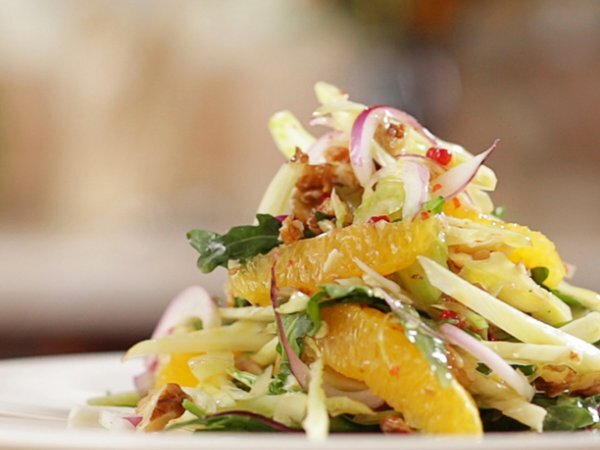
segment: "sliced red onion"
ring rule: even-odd
[[[280,313],[277,310],[279,306],[279,292],[276,280],[276,264],[279,256],[275,253],[274,256],[274,263],[271,269],[271,285],[270,294],[280,341],[282,347],[286,355],[290,365],[290,370],[302,388],[307,392],[310,376],[310,370],[306,365],[293,350],[287,339]]]
[[[326,163],[325,153],[327,149],[333,146],[346,146],[348,142],[344,138],[345,134],[339,131],[334,130],[324,134],[306,151],[309,159],[309,164],[314,165]]]
[[[331,118],[327,116],[314,116],[314,117],[310,119],[309,124],[312,126],[319,126],[317,125],[324,126],[331,126]]]
[[[143,417],[141,416],[124,416],[123,419],[129,422],[136,428],[143,419]]]
[[[129,416],[125,417],[120,414],[113,411],[106,410],[102,410],[99,414],[98,421],[100,425],[107,429],[111,431],[133,431],[137,425],[133,423]],[[141,422],[142,417],[139,417]]]
[[[180,293],[172,300],[165,310],[150,338],[155,339],[168,335],[173,328],[187,318],[196,317],[200,319],[204,328],[219,327],[221,323],[218,307],[210,295],[204,288],[197,286],[191,286]],[[154,385],[154,375],[158,365],[158,358],[155,356],[150,356],[145,359],[146,370],[142,373],[134,377],[134,384],[138,393],[144,397]]]
[[[425,128],[421,126],[417,120],[405,112],[389,106],[375,105],[365,109],[359,114],[352,127],[350,143],[350,156],[352,167],[359,182],[362,186],[366,185],[375,169],[371,154],[371,148],[372,140],[379,122],[387,115],[399,122],[408,125],[424,136],[432,145],[436,145],[436,139]]]
[[[356,401],[363,403],[373,410],[377,409],[385,404],[385,401],[371,392],[370,389],[367,389],[359,391],[351,391],[341,390],[326,384],[324,384],[323,388],[327,397],[344,396]]]
[[[203,328],[210,328],[220,326],[221,322],[217,305],[205,289],[198,286],[191,286],[180,293],[173,299],[166,309],[152,335],[152,339],[160,338],[168,334],[177,325],[187,318],[196,317],[202,321]]]
[[[533,396],[534,390],[524,376],[516,371],[505,361],[497,354],[464,331],[450,324],[446,323],[438,328],[442,334],[449,342],[462,348],[469,353],[485,364],[512,388],[525,399],[530,400]]]
[[[402,210],[403,221],[413,217],[420,211],[422,206],[428,200],[429,177],[430,175],[429,170],[420,163],[409,161],[405,161],[402,170],[401,175],[404,191],[404,204]]]
[[[155,383],[155,375],[156,369],[158,365],[158,360],[156,357],[148,358],[147,364],[148,365],[145,371],[138,375],[133,378],[135,388],[138,394],[142,397],[146,396],[148,392],[152,389]]]
[[[441,187],[436,193],[446,199],[451,198],[462,192],[474,178],[479,168],[491,154],[500,140],[496,139],[492,145],[485,151],[466,162],[458,165],[433,180],[433,185],[440,185]]]
[[[287,214],[282,214],[284,215],[279,215],[275,217],[279,222],[284,222],[285,220],[289,215]]]
[[[268,426],[274,430],[284,432],[296,433],[300,433],[305,432],[301,429],[288,427],[288,426],[280,422],[274,420],[263,415],[247,411],[241,410],[231,410],[213,414],[206,417],[216,417],[231,416],[231,415],[248,418],[259,421]]]

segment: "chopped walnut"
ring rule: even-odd
[[[294,218],[299,220],[310,230],[318,234],[322,232],[316,220],[315,213],[319,211],[329,216],[335,216],[329,199],[334,188],[344,188],[361,189],[350,163],[349,150],[345,147],[333,146],[325,151],[324,155],[327,162],[319,165],[305,165],[302,174],[296,183],[295,190],[292,196],[292,211]]]
[[[390,434],[409,434],[413,431],[407,424],[402,417],[397,416],[393,415],[387,415],[382,418],[380,423],[380,427],[383,433]]]
[[[538,376],[535,381],[536,388],[551,397],[567,393],[575,395],[588,396],[596,395],[600,394],[600,372],[591,372],[581,374],[566,366],[550,365],[541,367],[538,371]]]
[[[386,124],[381,123],[377,127],[374,136],[377,143],[385,150],[393,154],[398,146],[400,140],[403,139],[405,133],[405,129],[404,125],[392,123]]]
[[[285,244],[289,244],[298,240],[302,238],[304,234],[304,225],[301,221],[296,219],[292,214],[284,220],[280,229],[279,235],[279,239]]]
[[[160,431],[166,426],[168,422],[181,416],[185,411],[182,405],[183,399],[191,399],[181,388],[178,384],[172,383],[168,383],[159,389],[152,391],[140,401],[137,410],[144,418],[137,428],[144,431]]]

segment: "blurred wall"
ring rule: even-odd
[[[149,332],[167,300],[188,284],[201,283],[217,294],[225,275],[203,276],[195,269],[195,255],[186,242],[185,232],[196,226],[225,230],[229,225],[249,222],[269,180],[281,161],[265,128],[269,115],[280,109],[291,109],[306,122],[314,106],[312,84],[321,78],[341,85],[361,102],[395,104],[418,116],[437,134],[477,152],[499,137],[502,143],[490,162],[500,179],[495,202],[508,206],[508,218],[545,231],[556,241],[566,260],[579,265],[577,281],[598,289],[599,259],[600,129],[595,123],[600,115],[600,3],[593,1],[499,1],[477,2],[452,0],[290,1],[58,1],[0,1],[0,282],[0,343],[4,334],[4,355],[120,346]],[[56,347],[40,346],[40,335],[63,342]],[[79,339],[90,346],[65,346]]]

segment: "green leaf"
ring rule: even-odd
[[[197,416],[197,418],[168,427],[168,431],[179,428],[192,428],[198,431],[222,431],[233,432],[242,431],[263,432],[286,431],[294,431],[296,430],[261,415],[245,411],[234,411],[208,415],[189,400],[184,400],[183,407],[188,411]]]
[[[251,302],[250,302],[247,300],[239,297],[235,297],[234,300],[234,306],[238,308],[241,307],[245,307],[252,306]]]
[[[486,364],[482,363],[478,363],[476,370],[484,375],[489,375],[492,371]]]
[[[493,216],[501,220],[504,220],[506,212],[506,208],[503,206],[499,206],[495,208],[491,214]]]
[[[292,350],[299,356],[301,355],[303,346],[303,339],[307,336],[315,335],[316,329],[313,322],[307,313],[303,312],[287,314],[281,314],[283,330]],[[277,395],[289,392],[286,386],[288,383],[288,377],[292,375],[287,356],[280,342],[277,346],[277,350],[280,356],[280,367],[278,372],[269,385],[269,393],[273,395]]]
[[[233,379],[244,387],[251,389],[254,385],[256,381],[257,376],[251,373],[237,369],[231,368],[226,371],[228,375],[230,375]]]
[[[442,212],[445,204],[445,200],[444,197],[440,196],[438,198],[432,199],[428,201],[423,204],[423,208],[424,210],[434,214],[438,214]]]
[[[549,269],[546,267],[535,267],[531,269],[531,276],[532,278],[538,285],[543,286],[546,279],[548,278],[549,274]]]
[[[335,218],[326,214],[321,211],[316,211],[315,213],[315,217],[317,221],[318,222],[324,220],[330,220]]]
[[[600,406],[600,395],[592,396],[588,398],[560,396],[552,399],[539,395],[534,398],[533,402],[543,407],[548,411],[544,421],[544,431],[571,431],[583,429],[591,426],[598,427],[599,422],[598,409]]]
[[[227,267],[229,260],[236,260],[242,262],[257,255],[266,253],[281,243],[278,238],[281,224],[275,217],[267,214],[257,214],[258,225],[250,225],[233,227],[227,233],[222,235],[217,233],[196,229],[187,233],[187,237],[190,243],[200,254],[198,261],[198,266],[203,273],[211,273],[217,266]]]

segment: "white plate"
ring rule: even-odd
[[[85,403],[87,398],[103,394],[107,390],[131,390],[131,376],[140,371],[140,363],[124,364],[120,362],[120,354],[90,354],[69,356],[32,358],[0,361],[0,449],[197,449],[202,448],[220,450],[230,449],[239,450],[292,450],[305,448],[330,450],[337,449],[377,450],[390,449],[439,450],[453,447],[458,449],[513,450],[546,450],[561,449],[578,450],[599,450],[600,436],[587,433],[537,435],[532,433],[495,435],[480,439],[437,437],[414,437],[373,435],[335,435],[325,442],[309,442],[303,436],[278,434],[233,434],[221,433],[191,434],[164,433],[146,434],[131,432],[118,433],[95,429],[66,429],[66,417],[71,406]]]

